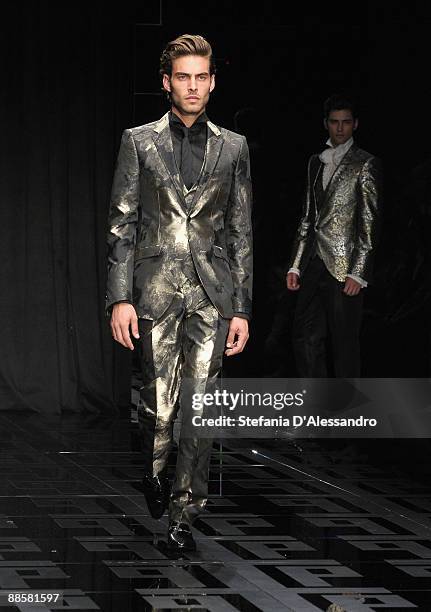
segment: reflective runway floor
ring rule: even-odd
[[[365,447],[314,440],[288,442],[229,440],[214,446],[207,512],[195,524],[194,533],[199,551],[171,559],[165,545],[167,518],[150,519],[140,484],[142,469],[134,424],[127,419],[94,419],[78,416],[44,419],[38,415],[4,412],[0,413],[1,512],[0,517],[0,610],[97,610],[123,612],[151,610],[248,611],[299,611],[362,612],[368,610],[431,610],[431,498],[429,453],[397,440],[370,441],[371,454],[363,451]],[[7,603],[7,594],[18,592],[37,593],[58,592],[64,595],[51,608]],[[395,464],[388,457],[388,452],[400,460]],[[430,449],[426,440],[421,448]]]

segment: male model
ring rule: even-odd
[[[212,441],[183,431],[190,423],[182,423],[175,477],[171,491],[165,475],[178,403],[183,400],[183,419],[190,419],[190,406],[184,406],[186,381],[189,393],[203,393],[212,389],[221,368],[223,352],[229,356],[242,352],[248,337],[248,323],[251,313],[252,279],[251,185],[248,147],[245,137],[217,126],[209,120],[205,112],[210,93],[215,88],[215,68],[210,44],[199,35],[182,35],[168,44],[161,57],[160,74],[172,108],[162,119],[124,131],[113,182],[108,235],[109,250],[106,306],[108,314],[112,307],[111,326],[114,339],[133,351],[134,345],[128,329],[137,340],[143,378],[138,411],[145,465],[144,490],[151,515],[158,519],[169,505],[168,547],[174,550],[195,550],[190,525],[206,504],[208,492],[208,473]]]
[[[328,146],[321,154],[312,155],[309,161],[304,210],[295,239],[287,275],[287,288],[293,291],[299,290],[293,329],[293,341],[298,374],[302,377],[327,377],[327,365],[325,344],[328,329],[330,335],[335,377],[358,377],[360,373],[360,355],[359,336],[362,313],[363,291],[371,277],[380,205],[381,179],[380,163],[373,155],[359,148],[353,140],[353,134],[358,126],[358,119],[352,102],[338,95],[333,95],[324,104],[324,125],[329,133]]]

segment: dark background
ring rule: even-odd
[[[160,53],[168,41],[183,33],[201,33],[212,43],[217,65],[216,85],[206,112],[215,123],[247,135],[250,147],[254,188],[255,268],[255,300],[250,342],[245,354],[226,364],[227,374],[250,376],[295,376],[289,337],[295,296],[288,294],[283,281],[292,238],[299,217],[308,155],[323,148],[326,137],[322,125],[322,103],[333,91],[346,91],[360,103],[360,127],[355,138],[362,147],[383,158],[385,173],[384,223],[377,259],[375,284],[368,289],[363,329],[363,375],[370,377],[417,377],[430,375],[430,201],[431,189],[429,39],[431,16],[426,3],[330,3],[316,7],[268,1],[255,8],[248,2],[189,3],[148,1],[122,3],[112,8],[102,2],[75,3],[58,7],[50,3],[6,4],[2,18],[1,55],[2,59],[0,185],[1,217],[1,297],[0,410],[32,409],[45,413],[79,412],[108,413],[129,405],[132,354],[113,343],[103,309],[106,273],[106,225],[113,168],[123,129],[158,119],[168,108],[160,87],[158,65]]]

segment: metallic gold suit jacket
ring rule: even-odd
[[[167,112],[160,120],[124,131],[114,174],[108,223],[108,270],[105,308],[108,317],[113,303],[123,300],[133,303],[139,317],[157,320],[169,306],[177,289],[173,281],[172,266],[181,265],[181,259],[190,252],[199,278],[211,301],[222,317],[231,318],[234,312],[251,315],[252,281],[252,241],[251,214],[252,196],[248,147],[245,137],[208,122],[208,136],[203,165],[199,178],[190,192],[185,188],[175,161]]]
[[[377,234],[381,200],[381,165],[377,158],[358,147],[354,143],[346,153],[333,175],[324,193],[324,197],[318,210],[316,206],[316,183],[321,162],[318,155],[313,155],[309,161],[306,193],[302,217],[296,234],[289,266],[299,269],[302,275],[306,268],[317,244],[327,269],[333,277],[340,281],[345,281],[347,273],[357,276],[369,282],[372,274],[372,266]]]

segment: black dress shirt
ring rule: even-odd
[[[198,178],[201,170],[204,158],[207,139],[207,124],[208,118],[205,112],[200,115],[193,125],[189,128],[185,125],[178,115],[170,111],[169,116],[169,122],[174,152],[177,165],[185,186],[189,189],[194,185]]]

